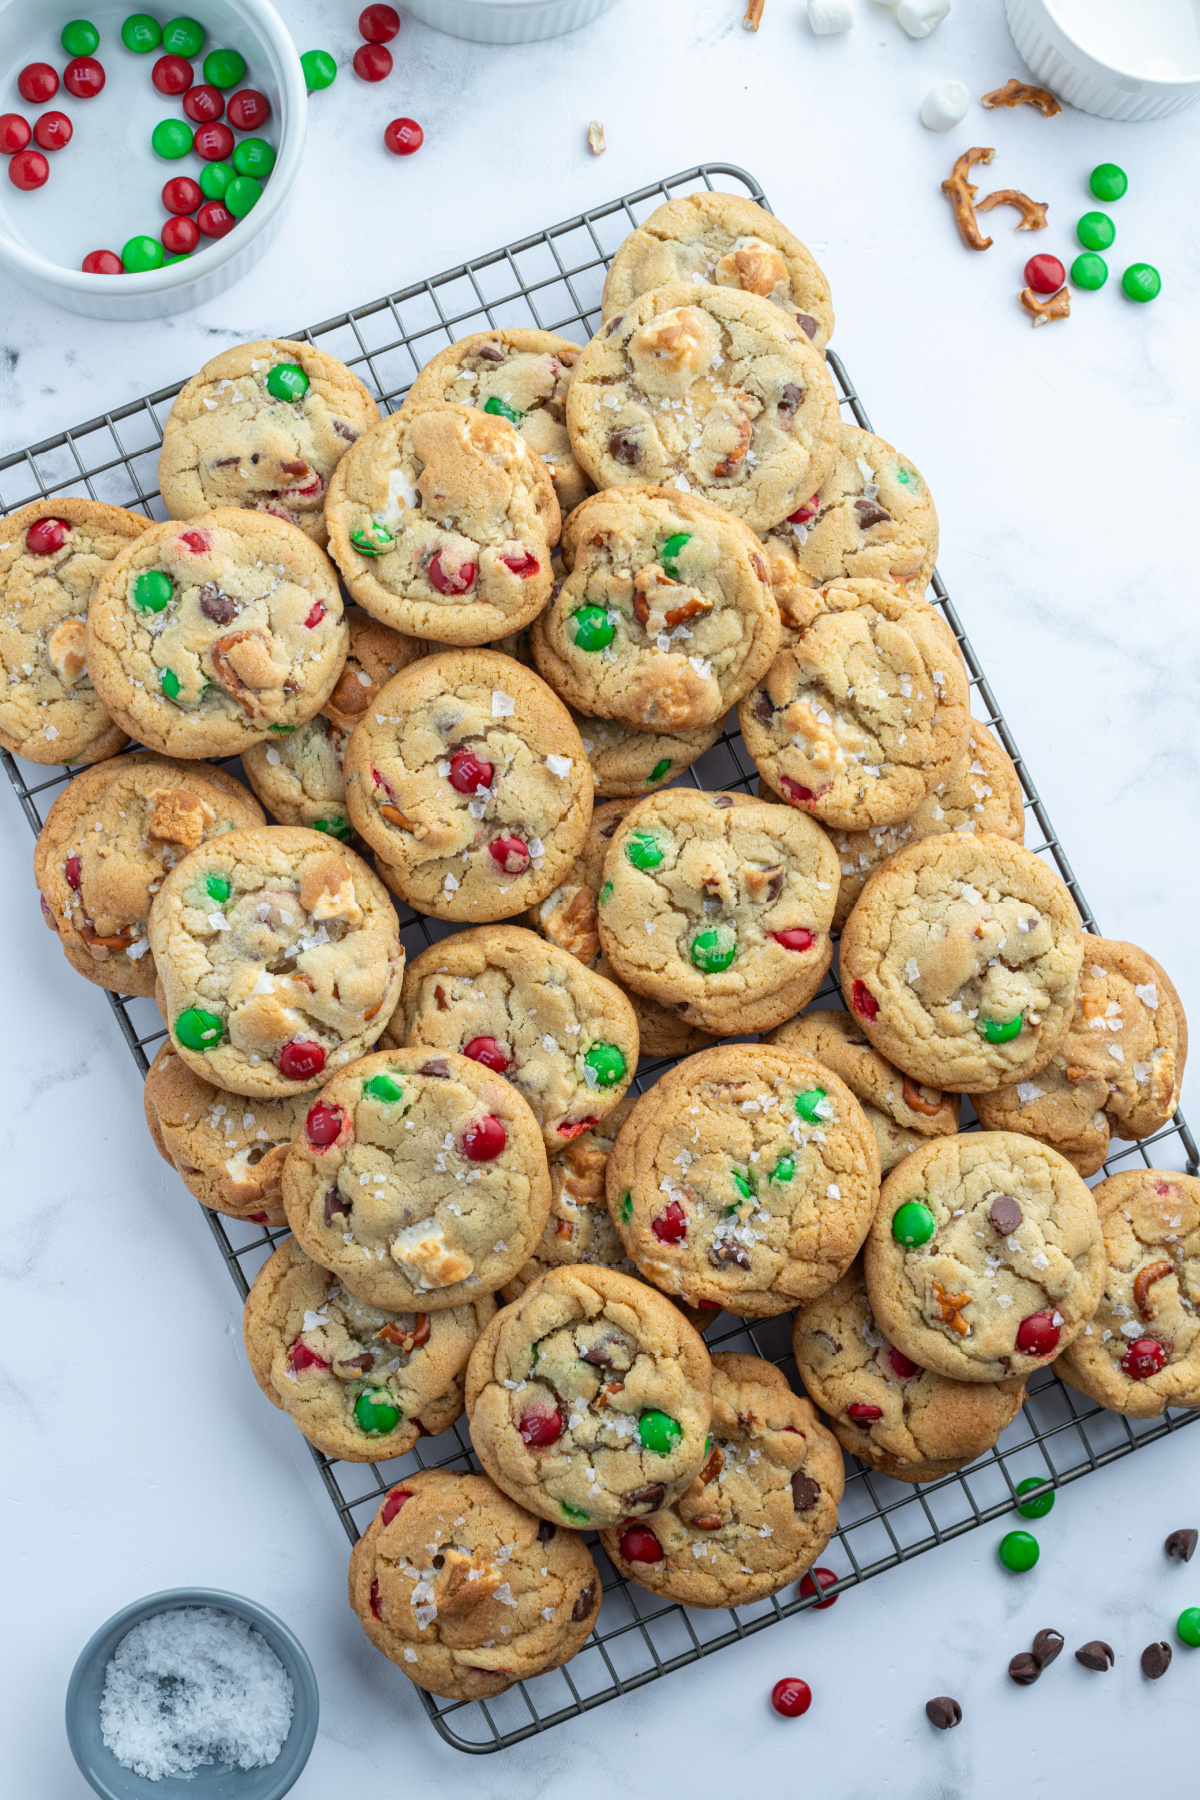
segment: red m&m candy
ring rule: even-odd
[[[555,1442],[562,1435],[563,1421],[560,1412],[555,1408],[537,1406],[528,1408],[520,1417],[519,1432],[524,1442],[531,1447],[545,1447]]]
[[[52,555],[62,548],[70,531],[70,526],[67,521],[53,517],[43,517],[30,526],[26,534],[26,547],[31,555]],[[78,887],[77,880],[71,884]],[[68,864],[68,879],[71,871]]]
[[[798,1586],[798,1593],[801,1598],[806,1598],[835,1584],[839,1578],[834,1571],[823,1567],[818,1567],[805,1574]],[[825,1610],[834,1605],[839,1597],[836,1593],[827,1599],[821,1599],[811,1610]]]
[[[507,1134],[500,1120],[491,1115],[485,1115],[474,1120],[467,1126],[462,1135],[461,1146],[464,1155],[474,1161],[492,1160],[501,1154],[507,1142]]]
[[[305,1133],[308,1143],[315,1148],[325,1148],[336,1140],[341,1130],[342,1116],[340,1109],[318,1101],[310,1110],[306,1118]]]
[[[389,42],[397,36],[401,22],[398,14],[392,6],[384,4],[373,4],[366,7],[359,16],[358,25],[361,36],[367,41],[379,44]]]
[[[353,68],[362,80],[373,83],[383,80],[392,72],[393,60],[390,52],[381,44],[372,42],[362,44],[355,53],[353,60]]]
[[[192,214],[201,206],[204,197],[198,182],[188,177],[179,176],[168,180],[162,190],[162,202],[166,210],[174,214]]]
[[[260,130],[270,118],[270,105],[265,95],[254,89],[242,89],[231,96],[227,105],[227,116],[230,122],[237,130],[246,132]]]
[[[809,1684],[800,1678],[786,1678],[775,1684],[771,1696],[771,1703],[774,1709],[783,1716],[792,1717],[802,1716],[810,1708],[812,1696]]]
[[[1066,273],[1063,263],[1053,255],[1043,253],[1031,257],[1024,266],[1025,283],[1037,293],[1050,294],[1055,292],[1065,283]]]
[[[117,275],[124,273],[124,266],[119,256],[106,248],[88,253],[84,258],[81,266],[83,271],[90,274]]]
[[[55,95],[59,86],[59,78],[56,70],[48,63],[38,62],[25,65],[18,77],[18,89],[23,99],[33,104],[43,104]]]
[[[1130,1344],[1121,1360],[1121,1370],[1131,1380],[1145,1380],[1161,1371],[1167,1361],[1167,1353],[1164,1347],[1158,1340],[1148,1337],[1137,1340]]]
[[[74,98],[95,98],[104,88],[106,81],[105,71],[100,62],[91,56],[79,56],[68,63],[63,73],[63,85]]]
[[[687,1216],[681,1205],[676,1201],[671,1201],[665,1210],[652,1221],[652,1231],[658,1240],[665,1243],[680,1243],[687,1235],[688,1223]]]
[[[493,775],[493,764],[468,749],[463,749],[456,752],[450,761],[448,778],[451,786],[459,793],[473,795],[490,788]]]
[[[656,1535],[650,1527],[638,1524],[631,1524],[623,1530],[619,1541],[621,1554],[627,1562],[657,1563],[664,1560],[664,1551]]]
[[[0,114],[0,152],[10,155],[25,149],[31,141],[31,128],[23,116],[16,113]]]
[[[510,1066],[510,1061],[497,1041],[493,1037],[481,1036],[472,1039],[463,1046],[463,1054],[498,1074],[504,1074]]]
[[[210,238],[219,239],[228,233],[236,223],[234,216],[220,201],[209,201],[200,208],[196,216],[196,222],[202,234]]]
[[[1057,1314],[1044,1311],[1029,1316],[1021,1322],[1016,1334],[1015,1343],[1017,1350],[1024,1354],[1040,1357],[1052,1354],[1057,1347],[1060,1335],[1061,1319],[1056,1323]]]
[[[194,252],[200,240],[200,230],[192,218],[182,214],[169,218],[164,224],[160,233],[160,238],[165,250],[171,255],[187,255]]]
[[[215,121],[200,125],[193,135],[193,146],[197,154],[206,161],[213,162],[223,161],[231,155],[235,141],[233,133],[225,123]]]
[[[153,85],[161,94],[174,96],[184,94],[193,85],[194,75],[191,63],[181,55],[164,55],[155,62],[151,72]]]
[[[198,84],[188,90],[182,102],[184,114],[194,123],[203,124],[220,119],[225,111],[225,100],[220,90],[210,84]]]
[[[326,1052],[323,1046],[313,1041],[297,1037],[282,1047],[278,1057],[278,1066],[282,1075],[289,1080],[307,1080],[320,1073],[326,1061]]]
[[[49,164],[41,151],[26,149],[13,156],[9,164],[9,178],[13,185],[19,189],[29,191],[43,186],[49,176]]]
[[[41,115],[36,121],[33,128],[33,140],[42,150],[55,151],[64,147],[69,143],[73,134],[73,128],[70,118],[60,111],[50,111]]]
[[[423,129],[414,119],[402,117],[392,120],[385,129],[384,140],[386,148],[395,155],[411,155],[422,146],[424,139]],[[533,566],[531,572],[536,572],[538,566],[534,558],[529,559]],[[521,569],[514,573],[524,573]]]

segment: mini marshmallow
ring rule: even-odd
[[[815,35],[830,35],[844,32],[852,28],[853,18],[849,0],[807,0],[808,25]]]
[[[896,12],[897,21],[909,36],[915,39],[927,37],[947,15],[951,9],[951,0],[902,0]]]
[[[940,82],[930,89],[922,102],[919,113],[921,123],[931,131],[943,132],[952,128],[962,121],[969,107],[970,97],[967,85],[962,81],[950,79]]]

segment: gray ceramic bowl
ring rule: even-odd
[[[81,1772],[94,1790],[106,1800],[256,1800],[278,1800],[293,1787],[308,1760],[316,1734],[319,1712],[318,1690],[312,1666],[298,1639],[276,1616],[251,1600],[218,1590],[181,1588],[149,1595],[115,1614],[95,1633],[79,1657],[70,1678],[66,1700],[66,1725],[70,1747]],[[167,1777],[153,1782],[121,1766],[102,1741],[99,1712],[106,1667],[121,1640],[134,1626],[155,1613],[186,1606],[206,1606],[236,1614],[257,1628],[288,1671],[294,1689],[294,1711],[289,1734],[276,1761],[267,1767],[243,1771],[224,1765],[204,1765],[188,1777]]]

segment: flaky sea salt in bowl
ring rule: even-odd
[[[308,1759],[316,1733],[320,1703],[309,1658],[291,1631],[269,1611],[242,1597],[214,1590],[182,1589],[151,1595],[122,1610],[97,1631],[78,1659],[68,1687],[66,1709],[68,1739],[78,1765],[93,1789],[107,1800],[169,1799],[186,1793],[190,1800],[277,1800],[292,1788]]]

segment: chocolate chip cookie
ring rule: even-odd
[[[619,978],[713,1035],[741,1035],[779,1025],[813,997],[832,959],[831,925],[838,884],[837,856],[821,828],[792,810],[738,796],[702,793],[678,787],[640,801],[619,824],[605,856],[598,910],[599,940]]]
[[[273,1099],[250,1099],[216,1087],[187,1066],[168,1037],[161,1046],[147,1075],[143,1094],[146,1123],[159,1154],[177,1171],[189,1191],[210,1210],[265,1225],[283,1226],[286,1222],[281,1193],[282,1170],[293,1135],[303,1124],[309,1102],[305,1095]]]
[[[845,1480],[841,1452],[809,1401],[794,1394],[776,1365],[751,1355],[720,1353],[713,1356],[713,1409],[706,1464],[681,1496],[647,1516],[601,1532],[604,1547],[617,1570],[638,1584],[688,1607],[734,1607],[764,1598],[801,1576],[826,1546],[835,1528]]]
[[[558,541],[561,514],[550,476],[539,456],[506,420],[465,405],[406,405],[366,433],[337,467],[326,506],[331,552],[354,599],[381,620],[408,635],[460,645],[479,645],[522,628],[543,608],[553,586],[550,547]]]
[[[952,834],[915,843],[895,853],[868,881],[843,930],[840,946],[841,979],[856,1017],[877,1049],[916,1081],[957,1092],[983,1093],[1029,1079],[1046,1065],[1069,1031],[1085,946],[1077,910],[1063,879],[1036,855],[1000,836]]]
[[[520,328],[475,333],[438,352],[422,369],[406,395],[406,407],[442,402],[471,405],[511,423],[546,464],[564,516],[588,493],[588,483],[571,450],[566,425],[566,398],[580,346],[552,332]]]
[[[102,575],[121,551],[150,527],[144,515],[89,500],[64,497],[34,502],[0,521],[0,725],[0,747],[37,764],[87,764],[116,754],[127,741],[126,733],[110,717],[93,686],[87,663],[86,620],[91,598]]]
[[[855,1095],[874,1132],[884,1174],[930,1138],[953,1135],[959,1128],[960,1096],[925,1087],[892,1066],[868,1041],[859,1023],[849,1014],[840,1010],[815,1010],[786,1022],[770,1034],[768,1041],[787,1049],[800,1049],[837,1074]]]
[[[372,1523],[353,1548],[349,1572],[349,1601],[370,1641],[418,1686],[447,1698],[465,1701],[494,1698],[519,1680],[531,1679],[570,1660],[585,1645],[602,1603],[600,1578],[588,1549],[576,1531],[556,1529],[515,1505],[484,1476],[432,1468],[404,1478],[389,1491]]]
[[[970,726],[968,680],[952,631],[932,606],[880,581],[835,582],[812,592],[812,620],[795,646],[782,652],[737,709],[746,746],[765,781],[790,804],[805,809],[826,826],[855,831],[904,820],[965,757]]]
[[[671,1069],[638,1101],[617,1140],[606,1169],[607,1204],[628,1251],[646,1278],[667,1293],[722,1306],[737,1316],[774,1317],[825,1290],[844,1273],[863,1242],[877,1203],[881,1168],[874,1133],[847,1085],[805,1053],[772,1046],[739,1044],[706,1050]]]
[[[557,1525],[600,1528],[655,1511],[684,1491],[703,1464],[711,1411],[711,1365],[702,1339],[670,1302],[643,1283],[611,1269],[582,1265],[551,1270],[528,1287],[518,1301],[502,1309],[480,1336],[468,1364],[466,1402],[474,1448],[487,1473],[520,1505]]]
[[[218,507],[240,507],[265,513],[297,526],[322,548],[327,541],[324,508],[332,472],[353,443],[380,418],[378,406],[363,383],[335,357],[307,342],[273,338],[236,346],[211,359],[178,394],[165,425],[158,472],[162,498],[172,518],[185,520]]]
[[[1160,964],[1136,946],[1087,935],[1072,1021],[1065,1041],[1035,1077],[978,1096],[976,1109],[984,1128],[1024,1132],[1054,1146],[1084,1177],[1097,1173],[1108,1156],[1111,1138],[1142,1139],[1163,1128],[1176,1109],[1187,1050],[1187,1026],[1179,996]]]
[[[228,832],[185,856],[165,878],[152,907],[149,934],[173,1040],[183,1060],[205,1079],[237,1093],[274,1098],[315,1089],[327,1076],[368,1051],[382,1031],[399,997],[404,964],[394,910],[380,881],[358,856],[315,832],[289,827],[261,827]]]
[[[640,797],[675,779],[693,765],[720,737],[725,723],[724,718],[709,726],[682,734],[648,733],[636,730],[621,721],[572,713],[592,770],[596,799]]]
[[[310,1259],[293,1237],[279,1247],[257,1273],[245,1305],[242,1333],[251,1370],[268,1400],[289,1415],[303,1435],[327,1456],[361,1462],[384,1462],[412,1451],[422,1434],[434,1436],[448,1429],[463,1411],[464,1372],[471,1348],[496,1308],[491,1296],[440,1311],[384,1311],[356,1298],[331,1274]]]
[[[437,917],[473,923],[515,915],[550,893],[577,856],[590,822],[592,782],[579,736],[564,705],[538,677],[499,652],[479,649],[428,656],[387,683],[353,737],[344,763],[350,821],[376,852],[383,878],[409,905]]]
[[[735,514],[755,531],[768,530],[797,509],[825,481],[836,455],[840,432],[837,397],[820,352],[784,309],[750,291],[676,282],[645,293],[601,328],[579,358],[567,402],[568,428],[576,458],[599,489],[635,483],[693,492]]]
[[[1200,1408],[1200,1327],[1195,1310],[1200,1299],[1200,1179],[1178,1173],[1138,1169],[1108,1178],[1092,1190],[1100,1219],[1106,1263],[1100,1304],[1082,1334],[1076,1337],[1056,1367],[1061,1379],[1107,1408],[1132,1417],[1158,1417],[1169,1407]]]
[[[806,247],[771,214],[743,196],[718,192],[703,192],[668,200],[622,241],[613,259],[603,288],[602,315],[606,323],[646,291],[673,283],[708,283],[758,294],[785,309],[819,350],[823,350],[833,330],[833,312],[828,281]]]
[[[332,1078],[312,1105],[286,1163],[282,1192],[290,1226],[305,1251],[363,1301],[392,1310],[434,1310],[462,1306],[496,1290],[524,1264],[540,1237],[550,1209],[550,1183],[540,1129],[527,1103],[511,1084],[458,1053],[433,1054],[419,1047],[370,1054]]]
[[[561,697],[580,712],[620,719],[640,731],[670,733],[715,725],[769,668],[779,646],[778,616],[760,543],[739,520],[693,495],[633,485],[595,495],[575,510],[564,528],[563,552],[570,574],[532,628],[532,646],[539,671]]]
[[[263,825],[265,816],[254,797],[234,778],[212,764],[166,760],[145,752],[132,752],[81,771],[59,795],[47,815],[34,852],[34,871],[45,917],[73,968],[98,985],[119,993],[152,996],[156,971],[148,933],[150,907],[167,874],[190,852],[234,829]]]
[[[409,963],[399,1003],[383,1039],[387,1043],[459,1052],[511,1082],[531,1106],[551,1152],[603,1119],[620,1102],[637,1068],[638,1033],[632,1007],[621,990],[563,950],[520,926],[491,924],[438,940]]]
[[[990,1449],[1019,1412],[1025,1397],[1025,1379],[1018,1374],[993,1382],[951,1380],[922,1368],[887,1341],[871,1310],[860,1261],[834,1287],[796,1312],[793,1322],[792,1341],[798,1372],[807,1392],[827,1416],[841,1448],[895,1480],[929,1482],[954,1472]]]
[[[922,594],[933,572],[938,547],[938,522],[929,489],[912,463],[881,438],[854,425],[842,425],[837,458],[820,489],[770,534],[764,546],[788,645],[807,624],[807,589],[856,578],[880,579],[900,586],[916,597]]]
[[[320,710],[337,683],[346,656],[347,636],[336,572],[323,551],[297,528],[269,515],[224,508],[186,523],[154,524],[114,560],[98,583],[87,618],[87,659],[93,682],[108,711],[128,733],[163,754],[196,757],[234,755],[257,741],[288,734]]]
[[[914,1152],[886,1177],[865,1250],[865,1278],[872,1311],[888,1341],[920,1367],[959,1381],[993,1382],[1029,1374],[1048,1363],[1077,1338],[1097,1308],[1105,1278],[1104,1248],[1093,1195],[1066,1159],[1048,1147],[1014,1133],[986,1131],[937,1140]]]

